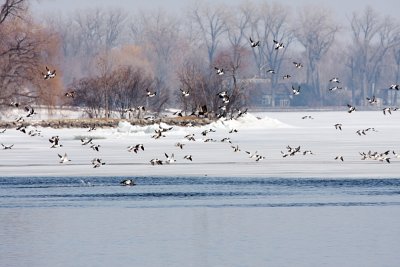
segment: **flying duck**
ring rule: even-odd
[[[91,162],[93,166],[93,168],[99,168],[101,166],[106,164],[106,163],[101,161],[103,160],[99,158],[94,158]]]
[[[14,144],[10,145],[4,145],[3,143],[1,144],[4,150],[8,150],[13,148],[12,147],[14,146]]]
[[[46,65],[46,73],[43,73],[42,71],[42,73],[44,80],[47,80],[55,77],[56,75],[56,70],[50,71],[48,67]]]
[[[205,136],[210,132],[217,132],[213,129],[211,128],[209,129],[207,131],[207,129],[201,132],[202,135]]]
[[[258,40],[257,42],[253,41],[251,37],[249,38],[250,42],[252,48],[253,46],[253,48],[259,46],[260,45],[260,41]]]
[[[302,68],[303,67],[302,63],[297,62],[293,62],[293,64],[294,64],[296,68]]]
[[[159,159],[155,158],[150,160],[151,165],[154,165],[152,166],[157,165],[162,165],[163,163],[163,161]]]
[[[330,91],[340,90],[343,88],[338,86],[334,86],[328,89]]]
[[[129,146],[128,148],[128,152],[131,152],[132,151],[136,153],[141,149],[143,152],[144,150],[144,145],[142,144],[137,144],[134,146]]]
[[[147,89],[146,90],[146,96],[150,98],[151,98],[157,95],[157,92],[152,92]]]
[[[52,136],[49,140],[50,143],[52,143],[51,149],[52,148],[62,147],[61,143],[60,145],[59,142],[60,140],[59,136]]]
[[[75,98],[75,96],[76,92],[74,91],[71,91],[67,92],[63,95],[69,98]]]
[[[185,138],[190,141],[196,141],[194,137],[194,134],[189,134],[184,137]]]
[[[185,155],[184,158],[185,159],[192,161],[192,155]]]
[[[343,156],[337,156],[336,155],[335,160],[339,160],[344,161],[344,160]]]
[[[58,155],[58,156],[60,159],[59,163],[65,163],[70,161],[72,160],[68,159],[67,152],[66,154],[65,152],[63,156],[59,154]]]
[[[225,142],[232,143],[230,138],[228,137],[224,137],[226,138],[221,139],[221,142]]]
[[[189,91],[186,91],[182,89],[180,89],[182,96],[186,97],[190,95]]]
[[[174,116],[183,117],[182,111],[183,112],[182,110],[179,110],[174,112],[173,113]]]
[[[284,44],[275,40],[273,40],[273,41],[275,45],[275,50],[283,49],[284,48]]]
[[[299,95],[300,93],[300,87],[299,85],[297,89],[295,88],[294,88],[293,84],[292,86],[292,94],[295,95]]]
[[[239,109],[237,109],[238,113],[237,112],[236,119],[237,119],[245,114],[247,114],[248,109],[247,108],[243,111]]]
[[[257,162],[261,160],[265,159],[265,157],[261,155],[256,155],[256,157],[255,161],[257,161]]]
[[[21,125],[17,127],[16,130],[17,130],[23,133],[26,133],[26,127],[23,125]]]
[[[98,145],[92,144],[90,147],[94,150],[98,152],[100,147],[99,143]]]
[[[334,125],[335,129],[337,129],[342,130],[341,126],[342,128],[342,124],[338,123]]]
[[[329,81],[333,83],[333,82],[337,83],[341,83],[340,82],[339,78],[335,77],[334,77],[329,80]]]
[[[308,115],[304,116],[303,115],[302,119],[314,119],[312,116]]]
[[[174,145],[178,147],[181,149],[183,149],[183,147],[185,144],[179,142]]]
[[[233,147],[233,151],[236,152],[241,151],[238,146],[238,145],[234,146],[231,146],[232,149]]]
[[[172,163],[176,162],[176,160],[174,158],[174,153],[170,154],[172,155],[170,156],[169,157],[167,153],[164,153],[167,159],[166,158],[165,163],[169,164]]]
[[[85,145],[92,144],[92,140],[94,140],[92,138],[88,138],[84,139],[83,138],[79,139],[81,140],[81,145]]]
[[[248,151],[244,151],[249,155],[249,158],[252,158],[257,157],[258,153],[257,155],[257,151],[256,151],[253,153]]]
[[[29,113],[25,116],[27,117],[30,117],[34,115],[35,114],[37,114],[31,106],[25,106],[24,108],[26,112],[27,112]]]
[[[394,90],[399,90],[400,86],[399,84],[393,84],[391,85],[390,85],[389,89]]]
[[[155,134],[151,136],[151,137],[155,139],[159,139],[161,137],[165,137],[165,135],[164,135],[162,130],[158,129],[156,129],[155,132]]]
[[[18,102],[13,102],[13,100],[10,104],[10,106],[12,106],[18,108],[21,104]]]
[[[216,69],[216,74],[219,75],[219,76],[224,74],[224,70],[222,68],[214,67],[215,71]]]
[[[376,100],[375,94],[372,98],[366,97],[366,98],[370,105],[371,104],[376,104],[377,102],[377,98]]]
[[[356,108],[353,106],[349,104],[347,104],[348,108],[348,113],[352,113],[352,112],[356,111]]]
[[[275,74],[276,73],[275,70],[271,69],[270,69],[266,71],[268,72],[267,73]]]
[[[28,135],[33,137],[36,136],[42,136],[41,133],[42,132],[36,129],[32,129],[34,130],[30,130],[28,133]]]
[[[382,110],[384,115],[386,115],[386,113],[392,114],[391,113],[391,108],[389,107],[384,107],[386,108],[382,108],[384,109]]]
[[[229,95],[228,97],[227,95],[222,98],[222,101],[224,104],[228,104],[230,101]]]

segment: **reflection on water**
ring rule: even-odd
[[[325,266],[400,266],[400,256],[396,250],[400,245],[400,228],[398,224],[400,217],[400,179],[298,179],[222,178],[200,177],[189,178],[175,177],[143,177],[135,178],[137,186],[129,187],[119,186],[122,177],[36,177],[20,178],[0,178],[0,266]]]

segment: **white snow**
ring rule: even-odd
[[[392,150],[400,153],[399,137],[400,123],[400,112],[385,116],[381,111],[358,111],[349,115],[346,110],[334,112],[279,112],[248,114],[237,120],[229,121],[220,120],[209,125],[198,127],[181,127],[175,126],[162,137],[156,140],[151,137],[160,124],[147,126],[135,126],[123,121],[114,129],[100,129],[90,132],[86,129],[62,129],[36,128],[42,132],[42,137],[31,137],[14,129],[9,129],[0,135],[0,142],[6,145],[15,144],[12,149],[4,150],[0,149],[0,168],[1,176],[162,176],[224,176],[241,177],[245,176],[262,177],[297,177],[301,178],[316,177],[341,177],[345,178],[358,177],[384,178],[399,177],[400,169],[400,160],[394,157]],[[368,152],[369,150],[381,153],[390,149],[391,163],[368,160],[361,160],[360,152]],[[301,151],[311,150],[315,155],[306,155],[298,154],[292,157],[283,158],[281,153],[289,145],[293,147],[301,146]],[[164,153],[175,155],[176,163],[158,166],[152,166],[149,161],[153,158],[166,159]],[[94,137],[93,143],[101,145],[99,153],[87,146],[81,146],[80,137]],[[50,148],[49,138],[54,135],[60,136],[61,148]],[[146,150],[135,153],[127,151],[127,146],[143,143]],[[107,164],[94,169],[90,161],[96,157],[101,159]],[[257,152],[266,158],[257,162],[244,151]],[[374,127],[376,132],[369,131],[365,136],[356,135],[356,130]],[[63,155],[67,152],[70,163],[60,164],[57,154]],[[196,141],[189,141],[183,136],[193,133]],[[202,137],[201,132],[210,128],[216,130]],[[334,128],[334,123],[343,123],[343,131]],[[338,155],[344,156],[344,163],[333,159]],[[174,146],[177,142],[186,143],[183,149]],[[232,145],[238,145],[241,151],[233,152]],[[232,144],[220,141],[227,137],[231,138]],[[182,159],[186,155],[192,155],[193,161]],[[301,119],[305,115],[311,115],[315,119]],[[208,138],[211,138],[217,142],[203,142]],[[233,129],[237,129],[238,133],[228,133]],[[165,124],[160,125],[164,128],[172,127]]]

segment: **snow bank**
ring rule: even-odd
[[[230,129],[261,129],[282,128],[289,128],[294,127],[279,121],[279,120],[267,117],[260,118],[253,115],[249,113],[246,113],[239,118],[230,120],[221,119],[217,121],[210,124],[210,126],[215,128]]]

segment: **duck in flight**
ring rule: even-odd
[[[51,149],[52,148],[62,147],[63,146],[59,143],[60,139],[59,136],[52,136],[49,140],[50,143],[52,143]]]
[[[304,116],[303,115],[302,119],[314,119],[312,116],[308,115]]]
[[[185,159],[192,161],[192,155],[185,155],[184,158]]]
[[[303,67],[302,63],[297,62],[293,62],[293,64],[294,64],[296,68],[302,68]]]
[[[43,73],[42,71],[42,73],[44,80],[47,80],[55,77],[56,75],[56,70],[50,71],[50,70],[46,65],[46,73]]]
[[[165,163],[169,164],[172,163],[176,162],[175,158],[174,157],[174,153],[170,154],[172,155],[170,156],[169,157],[167,153],[164,153],[166,157]]]
[[[157,92],[152,92],[147,89],[146,90],[146,96],[150,98],[151,98],[157,95]]]
[[[342,124],[338,123],[334,125],[335,129],[342,130]]]
[[[338,77],[334,77],[329,80],[329,81],[333,83],[340,83],[340,81]]]
[[[128,152],[132,152],[132,151],[136,153],[141,149],[143,152],[144,150],[144,145],[142,144],[137,144],[134,146],[132,145],[128,147]]]
[[[343,156],[337,156],[336,155],[335,160],[339,160],[344,161],[344,160]]]
[[[12,147],[14,146],[14,144],[10,145],[4,145],[3,143],[1,144],[4,150],[8,150],[13,148]]]
[[[99,143],[98,145],[92,144],[90,147],[94,150],[98,152],[100,147]]]
[[[60,159],[59,163],[65,163],[70,161],[72,160],[68,159],[67,152],[66,154],[65,152],[63,156],[59,154],[58,155],[58,156]]]
[[[386,115],[386,113],[392,114],[391,113],[391,108],[389,107],[384,107],[386,108],[382,108],[384,109],[382,110],[384,115]]]
[[[299,95],[300,93],[300,87],[299,85],[297,89],[295,88],[294,88],[293,84],[292,86],[292,94],[295,95]]]
[[[151,165],[154,165],[152,166],[157,165],[162,165],[163,163],[163,161],[157,158],[152,159],[150,161]]]
[[[275,50],[279,50],[284,48],[284,44],[281,42],[279,42],[275,40],[273,40],[273,41],[275,45]]]
[[[26,117],[30,117],[34,115],[34,114],[38,114],[34,111],[34,108],[30,106],[25,106],[25,108],[24,108],[26,112],[28,112],[28,114],[26,116]]]
[[[216,74],[220,76],[224,74],[224,70],[222,68],[214,67],[215,71],[216,69]]]
[[[334,86],[330,88],[327,90],[332,91],[341,90],[343,88],[338,86]]]
[[[107,164],[101,160],[103,159],[98,158],[94,158],[91,162],[93,166],[93,168],[97,168],[101,166]]]
[[[366,97],[366,99],[369,103],[370,104],[376,104],[377,102],[377,98],[376,100],[375,94],[372,98]]]
[[[81,139],[81,145],[85,145],[92,144],[92,140],[94,139],[90,138],[85,139],[81,138],[80,141]]]
[[[69,98],[75,98],[75,96],[76,92],[74,91],[71,91],[67,92],[63,95]]]
[[[182,96],[186,97],[190,95],[189,91],[186,91],[182,89],[180,89]]]
[[[356,108],[353,106],[349,104],[347,104],[348,108],[348,113],[352,113],[352,112],[356,111]]]
[[[252,48],[253,46],[253,48],[259,46],[260,45],[260,41],[258,40],[257,42],[253,41],[251,37],[249,38],[250,42]]]

